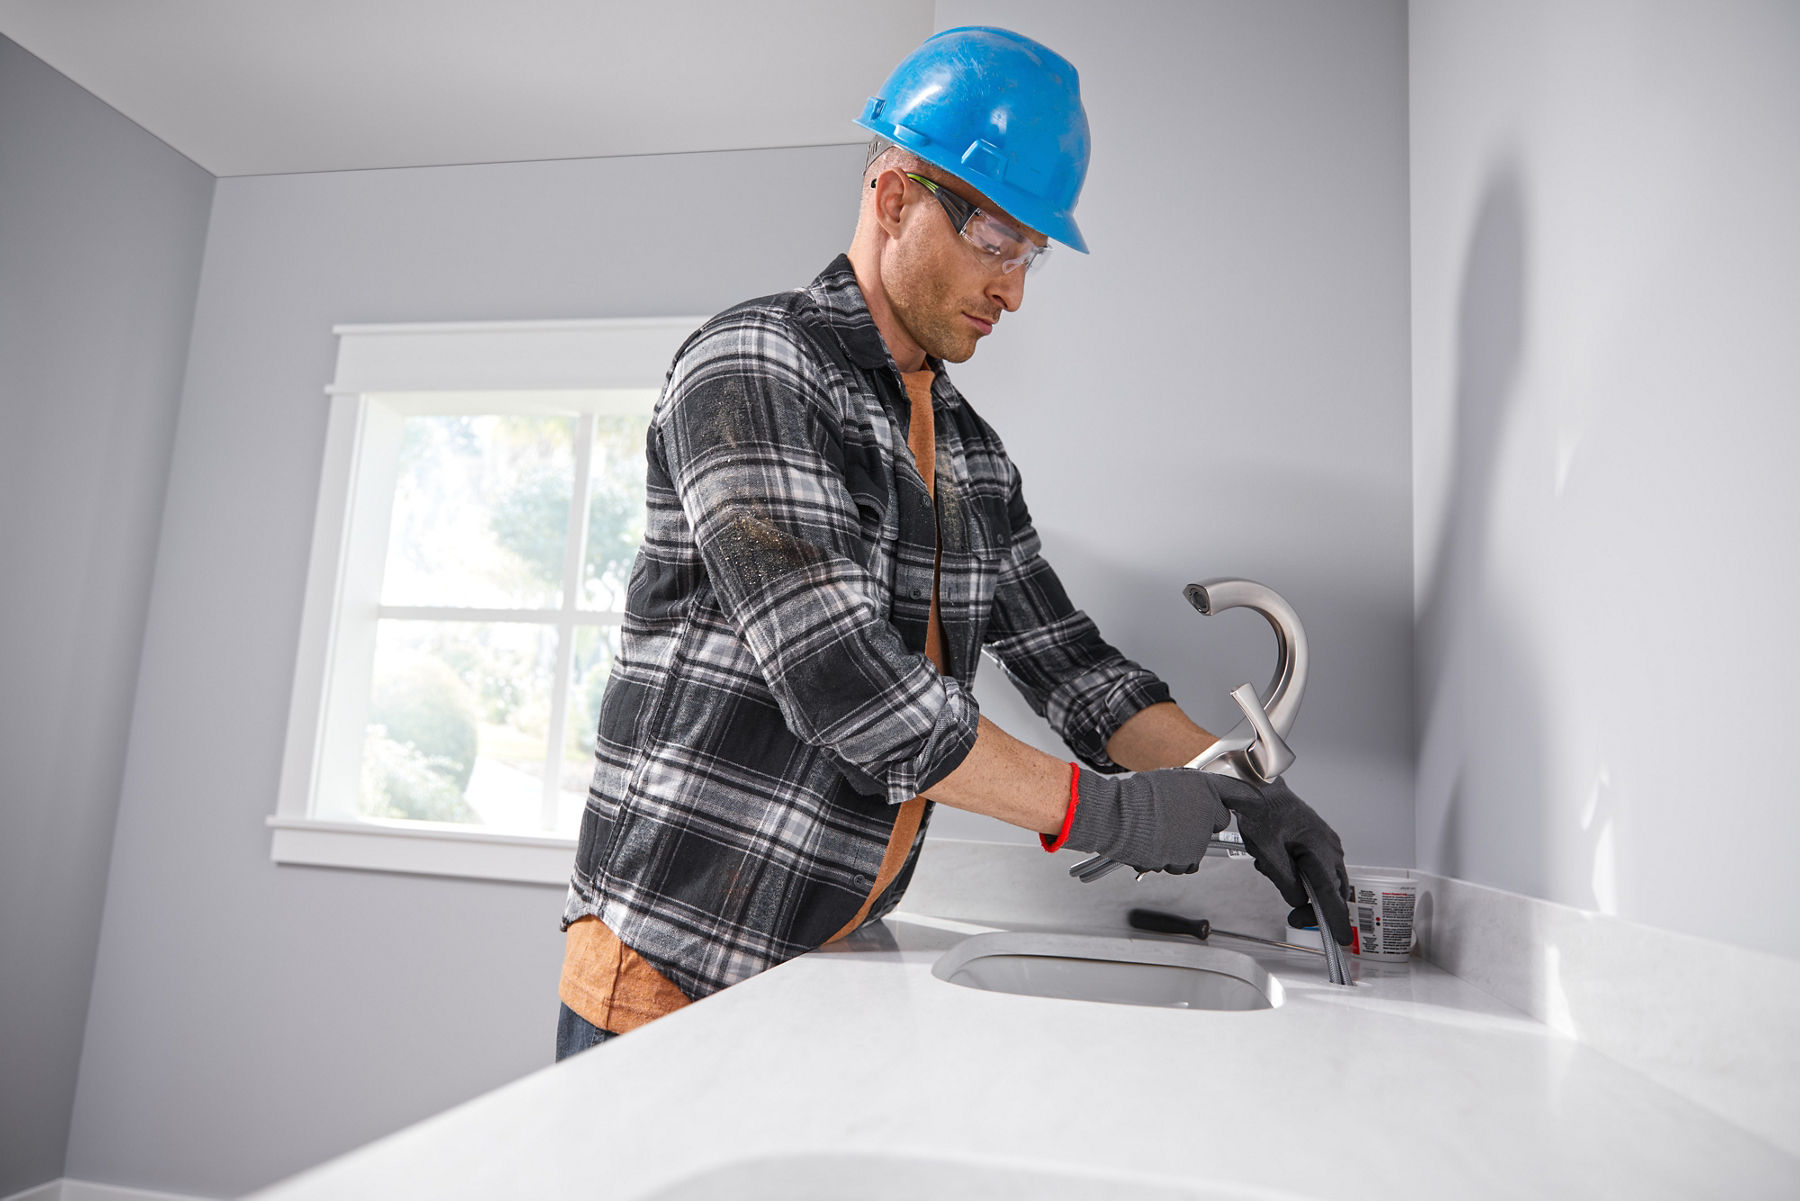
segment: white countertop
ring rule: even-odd
[[[1319,957],[1217,939],[1214,945],[1247,952],[1283,983],[1284,1003],[1270,1011],[1222,1012],[1104,1004],[982,992],[934,978],[932,964],[960,939],[992,929],[1083,929],[1059,913],[1051,923],[935,916],[906,913],[258,1194],[273,1201],[427,1195],[440,1198],[600,1198],[651,1201],[697,1198],[1102,1197],[1791,1197],[1800,1195],[1800,1161],[1657,1084],[1420,960],[1397,964],[1356,961],[1356,988],[1328,985]],[[1251,929],[1241,912],[1256,877],[1209,867],[1206,910],[1222,927]],[[1086,929],[1126,937],[1115,907],[1096,904]],[[1262,934],[1275,934],[1284,909],[1255,893]]]

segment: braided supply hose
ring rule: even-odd
[[[1302,874],[1301,879],[1318,924],[1326,962],[1328,979],[1333,985],[1353,986],[1347,957],[1343,949],[1337,942],[1323,916],[1323,912],[1310,879]]]

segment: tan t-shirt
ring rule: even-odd
[[[616,1034],[625,1033],[691,1003],[678,987],[623,942],[599,918],[585,917],[572,924],[567,932],[559,998],[590,1024]],[[856,929],[904,865],[923,816],[925,799],[919,796],[900,805],[895,824],[870,892],[854,916],[828,942],[842,938]],[[928,491],[935,498],[935,432],[931,388],[935,372],[929,369],[901,374],[912,404],[907,443]],[[946,667],[935,570],[924,651],[941,673]]]

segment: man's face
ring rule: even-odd
[[[902,234],[890,241],[882,275],[890,306],[913,340],[928,354],[947,362],[964,362],[972,356],[979,340],[990,332],[1002,313],[1017,310],[1022,300],[1026,271],[1022,266],[1003,273],[1000,258],[980,250],[958,234],[948,214],[925,186],[901,176],[907,192]],[[1004,213],[976,191],[938,171],[920,172],[967,201],[1001,217]],[[1027,234],[1034,243],[1043,244],[1042,235]]]

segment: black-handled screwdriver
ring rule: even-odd
[[[1140,908],[1134,908],[1128,912],[1128,923],[1133,928],[1147,931],[1173,934],[1190,935],[1205,942],[1214,934],[1266,945],[1324,955],[1322,948],[1310,947],[1215,928],[1207,919],[1192,919],[1164,912]]]

